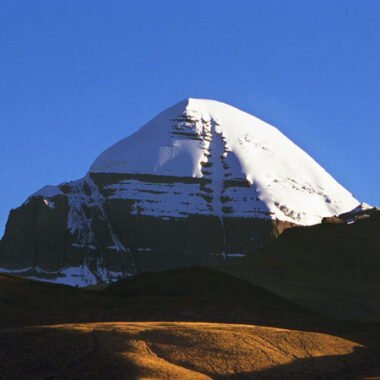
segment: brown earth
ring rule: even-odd
[[[148,273],[117,283],[105,290],[91,291],[44,283],[8,276],[0,276],[0,379],[239,379],[373,379],[380,374],[380,326],[375,324],[343,322],[326,319],[263,289],[228,275],[207,269],[194,267],[158,273]]]
[[[166,322],[98,323],[71,324],[2,330],[0,336],[2,343],[0,350],[0,376],[5,379],[102,379],[106,378],[119,379],[285,379],[346,379],[363,378],[371,375],[371,363],[368,359],[367,347],[355,341],[321,333],[234,324]]]

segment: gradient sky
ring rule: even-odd
[[[380,1],[358,0],[228,0],[122,0],[103,1],[91,0],[0,0],[0,150],[0,235],[4,227],[9,210],[20,205],[28,196],[46,184],[54,184],[82,177],[98,154],[105,148],[134,131],[160,111],[185,98],[194,97],[217,99],[232,104],[273,124],[310,154],[359,199],[376,205],[380,205],[380,109],[379,102],[380,80]]]

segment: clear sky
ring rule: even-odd
[[[380,205],[380,109],[379,102],[380,80],[380,1],[374,0],[146,0],[0,0],[0,222],[0,235],[4,226],[9,210],[21,204],[27,196],[46,184],[54,184],[82,177],[98,154],[105,148],[134,131],[160,111],[187,97],[212,98],[232,104],[273,124],[310,154],[359,199],[374,204]]]

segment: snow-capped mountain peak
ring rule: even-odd
[[[229,216],[251,216],[255,208],[258,218],[266,208],[270,217],[302,224],[312,224],[320,222],[323,216],[336,215],[355,207],[360,203],[338,183],[315,161],[276,128],[261,120],[245,112],[224,103],[212,100],[189,98],[162,112],[135,133],[112,146],[100,155],[91,166],[90,173],[115,173],[146,174],[164,176],[202,178],[211,181],[210,190],[219,198],[227,199],[232,198],[235,204]],[[245,181],[249,187],[228,189],[227,183],[234,180]],[[214,214],[221,214],[222,207],[213,198]]]
[[[187,99],[164,111],[132,135],[113,145],[97,158],[84,178],[54,186],[46,186],[32,195],[18,208],[11,211],[4,236],[0,243],[0,272],[15,273],[42,280],[81,286],[93,285],[142,272],[199,264],[219,264],[248,255],[277,237],[286,229],[294,226],[318,223],[325,217],[342,214],[358,206],[359,202],[308,155],[274,127],[247,113],[221,102],[199,99]]]

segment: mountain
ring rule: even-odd
[[[274,127],[234,107],[213,100],[187,99],[161,113],[132,135],[113,145],[97,158],[84,178],[56,186],[46,186],[28,198],[22,206],[11,211],[0,246],[0,265],[3,271],[59,283],[83,286],[106,282],[141,272],[197,264],[215,264],[230,260],[236,260],[250,253],[252,245],[259,248],[289,227],[319,223],[324,218],[350,211],[359,205],[358,201],[309,156]]]
[[[299,227],[286,230],[277,240],[251,255],[222,269],[234,275],[261,286],[281,296],[334,318],[380,322],[380,287],[379,283],[380,263],[380,210],[377,208],[359,207],[351,213],[346,213],[336,218],[324,220],[323,224]]]

